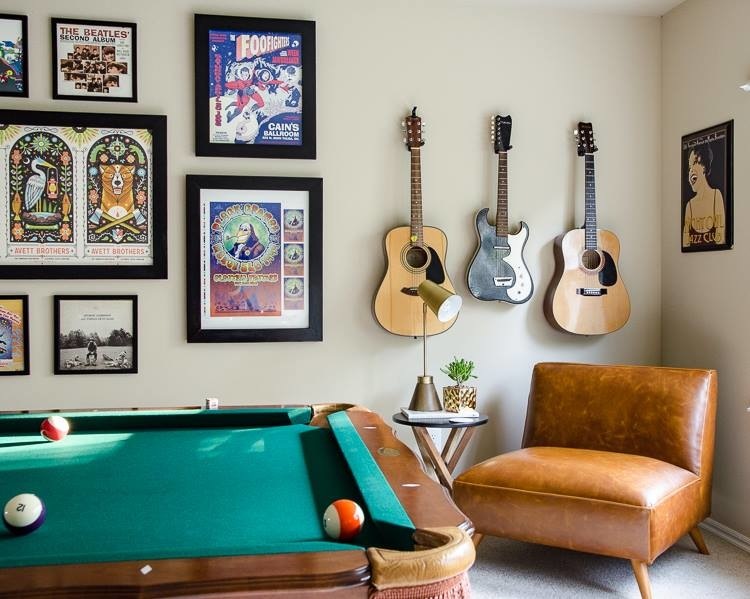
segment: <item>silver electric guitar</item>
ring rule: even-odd
[[[512,147],[510,143],[512,120],[510,116],[492,116],[491,136],[494,151],[498,156],[497,208],[494,228],[488,221],[489,208],[484,208],[476,214],[476,230],[478,238],[478,246],[467,272],[467,284],[472,295],[478,299],[486,301],[497,301],[518,304],[528,301],[533,292],[533,282],[523,257],[523,251],[529,235],[529,229],[526,223],[521,220],[519,231],[514,234],[509,233],[508,220],[508,193],[507,174],[508,164],[507,153]]]

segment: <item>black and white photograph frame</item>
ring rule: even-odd
[[[0,376],[30,375],[29,322],[28,295],[0,295]]]
[[[732,249],[733,242],[733,120],[682,136],[681,144],[681,252],[715,251]]]
[[[240,17],[195,14],[195,119],[196,155],[204,156],[314,159],[316,155],[316,122],[315,21]]]
[[[54,99],[61,99],[95,101],[137,102],[137,23],[91,20],[69,18],[51,18],[52,52],[52,87]]]
[[[256,177],[187,175],[187,342],[241,342],[322,341],[322,179],[299,177]]]
[[[9,97],[29,97],[28,57],[29,44],[28,39],[28,19],[27,15],[0,14],[0,48],[2,52],[0,56],[0,96]]]
[[[138,299],[136,295],[54,295],[54,374],[122,374],[138,372]]]

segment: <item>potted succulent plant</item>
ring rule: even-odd
[[[467,407],[472,409],[476,409],[476,387],[463,385],[471,378],[477,378],[473,373],[475,366],[473,361],[455,358],[440,370],[457,383],[452,386],[443,387],[443,403],[446,411],[458,412],[463,407]]]

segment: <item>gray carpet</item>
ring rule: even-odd
[[[477,551],[477,561],[469,573],[474,597],[480,599],[641,599],[629,561],[501,539],[489,536],[484,538]],[[688,537],[682,539],[668,551],[661,555],[649,569],[654,599],[750,599],[750,555],[710,533],[703,531],[711,555],[700,555]]]

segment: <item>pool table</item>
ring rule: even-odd
[[[434,585],[468,585],[466,573],[473,562],[472,525],[441,486],[425,475],[416,456],[402,443],[376,413],[350,404],[309,406],[160,410],[78,411],[59,413],[71,422],[71,434],[60,442],[45,442],[38,430],[47,413],[0,413],[0,508],[14,495],[27,492],[41,496],[47,511],[45,524],[29,535],[15,536],[0,527],[0,593],[18,597],[140,597],[209,596],[256,597],[272,595],[331,597],[366,597],[395,591],[431,593]],[[322,528],[322,512],[331,501],[344,497],[356,500],[365,510],[366,523],[361,533],[348,543],[328,539]]]

